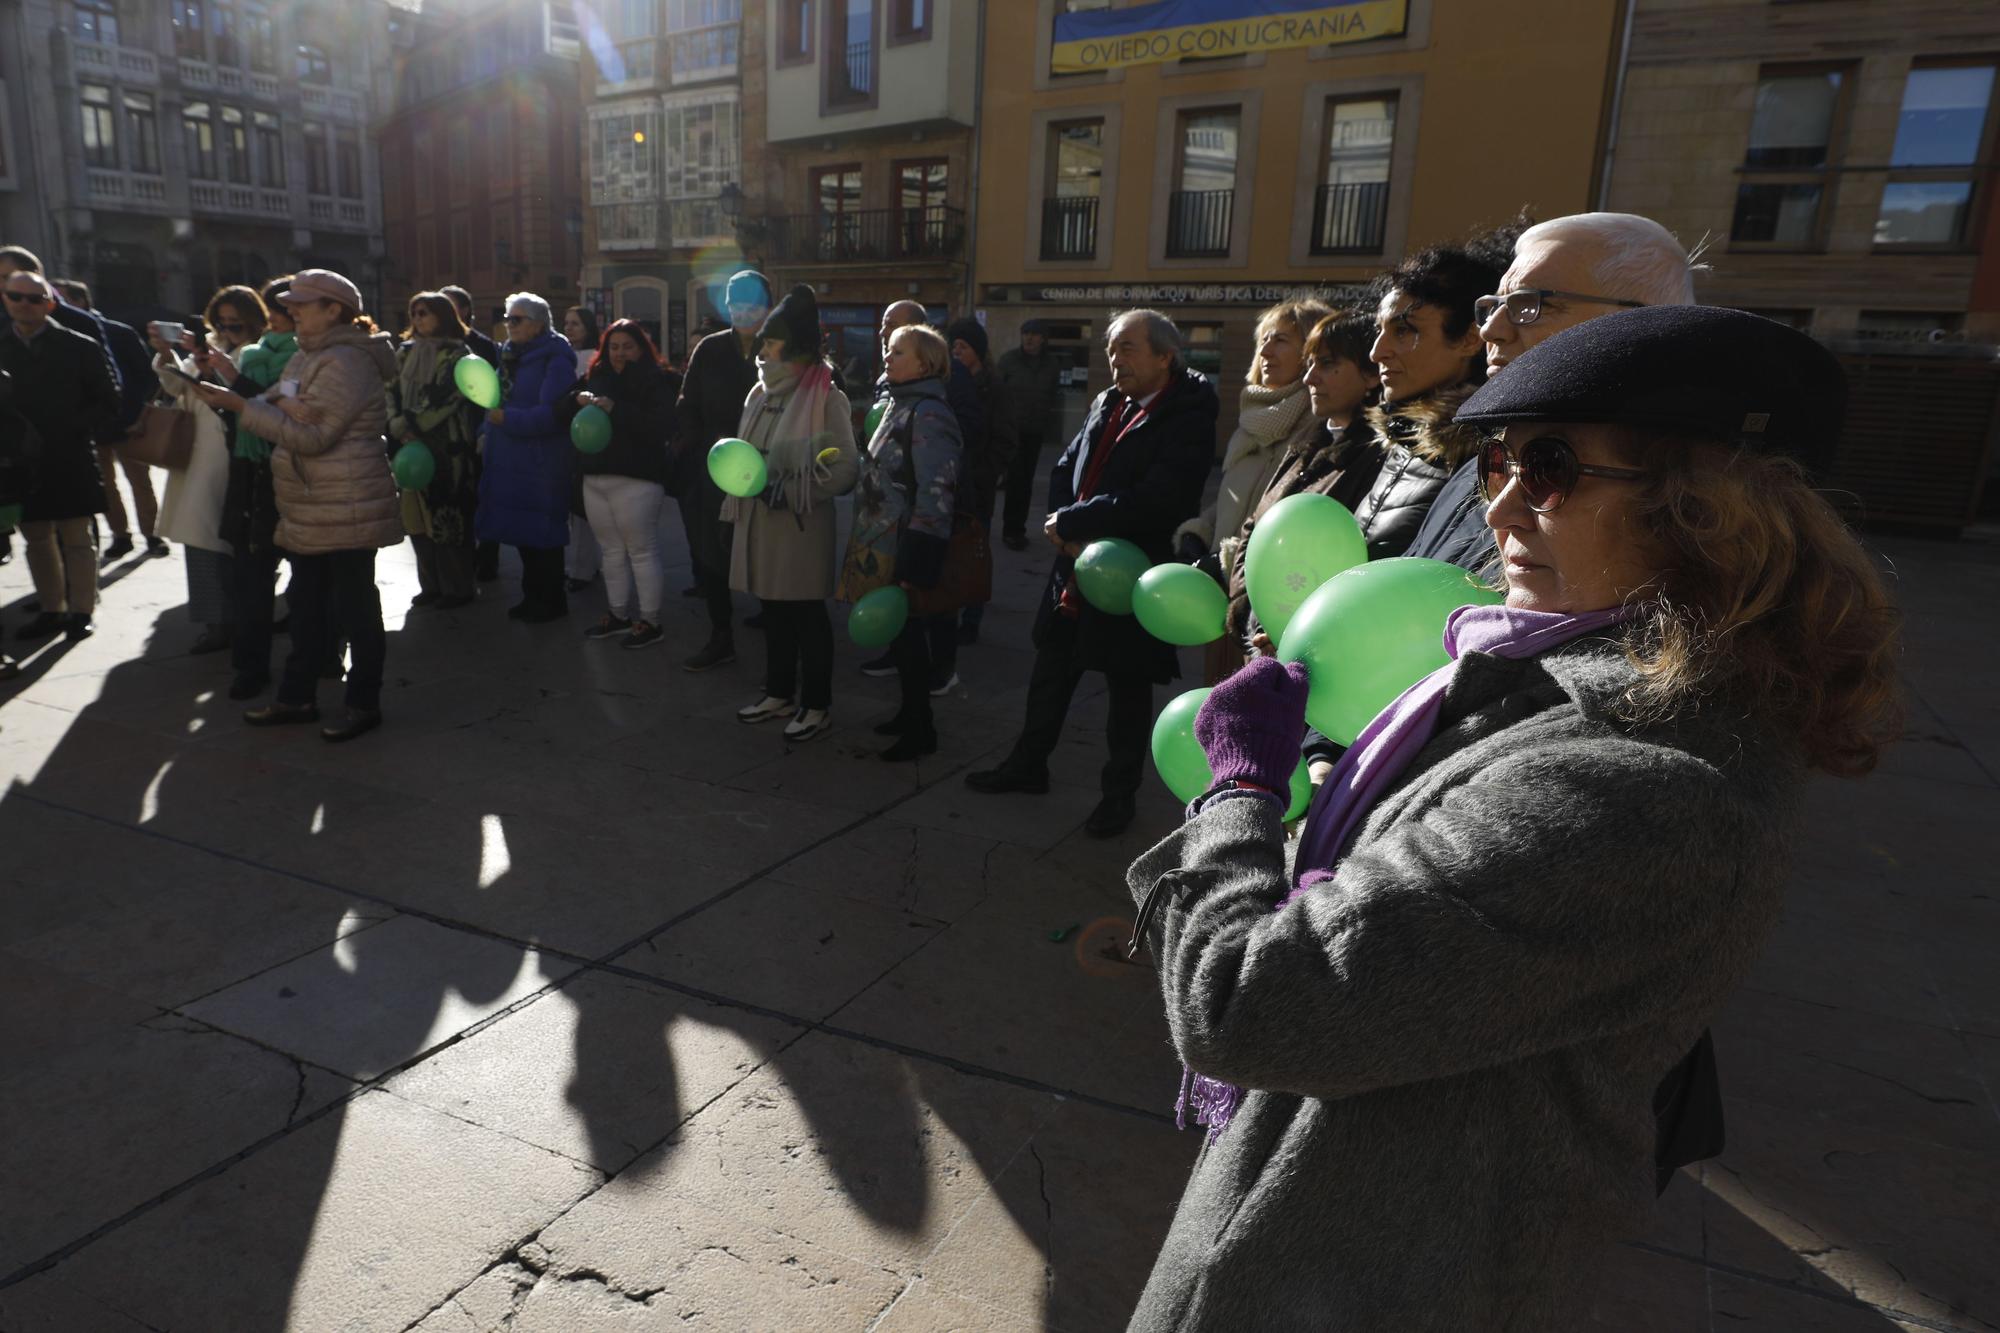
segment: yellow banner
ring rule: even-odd
[[[1407,20],[1407,0],[1353,0],[1343,4],[1271,12],[1158,27],[1073,36],[1062,19],[1058,22],[1051,69],[1058,74],[1081,73],[1191,58],[1225,57],[1260,51],[1358,42],[1403,33]],[[1169,3],[1156,8],[1169,11],[1199,10],[1208,6]],[[1112,21],[1141,11],[1109,11]]]

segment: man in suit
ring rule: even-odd
[[[1152,689],[1179,675],[1175,649],[1147,634],[1134,617],[1104,614],[1083,600],[1074,580],[1074,559],[1094,540],[1119,537],[1135,543],[1156,563],[1171,560],[1173,531],[1196,512],[1214,455],[1219,399],[1206,379],[1186,366],[1178,327],[1157,311],[1133,309],[1114,318],[1105,344],[1114,384],[1094,402],[1083,429],[1060,457],[1051,476],[1044,535],[1058,553],[1035,623],[1036,658],[1029,686],[1024,726],[1009,757],[997,768],[967,775],[967,786],[982,793],[1042,793],[1048,790],[1047,760],[1060,738],[1069,704],[1086,671],[1103,672],[1107,683],[1109,753],[1101,775],[1102,798],[1084,826],[1093,837],[1113,837],[1130,824],[1143,774],[1152,717]]]
[[[158,506],[148,465],[120,455],[115,445],[139,422],[145,406],[159,385],[145,340],[133,327],[96,313],[88,285],[75,279],[56,279],[53,286],[68,306],[97,316],[120,384],[120,412],[111,432],[98,440],[98,458],[106,502],[106,521],[114,536],[103,552],[104,561],[118,559],[134,550],[131,524],[116,485],[116,473],[122,468],[132,494],[139,535],[146,540],[150,555],[167,555],[167,542],[152,534]]]

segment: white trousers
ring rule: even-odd
[[[665,572],[658,531],[666,493],[660,483],[616,475],[590,475],[583,479],[584,503],[590,528],[602,550],[602,567],[609,609],[616,616],[630,613],[636,583],[637,618],[659,625],[665,586]]]

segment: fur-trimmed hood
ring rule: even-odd
[[[1475,454],[1486,432],[1473,425],[1459,426],[1453,421],[1459,408],[1480,386],[1470,381],[1437,390],[1407,402],[1376,405],[1366,409],[1366,419],[1385,447],[1400,443],[1421,459],[1452,470]]]

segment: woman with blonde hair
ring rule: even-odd
[[[411,606],[450,609],[469,604],[476,596],[472,519],[477,503],[478,479],[476,437],[455,379],[455,366],[466,354],[465,329],[450,298],[439,292],[422,292],[411,298],[407,308],[408,324],[398,351],[398,376],[389,386],[389,433],[392,449],[419,443],[429,450],[435,468],[427,485],[402,490],[402,518],[415,552],[420,591],[411,600]]]
[[[1808,774],[1862,775],[1899,731],[1897,617],[1877,568],[1793,458],[1831,451],[1845,390],[1839,363],[1810,338],[1775,322],[1717,307],[1649,307],[1610,314],[1552,335],[1459,405],[1455,421],[1492,433],[1480,461],[1506,604],[1460,608],[1442,627],[1450,664],[1412,687],[1363,730],[1317,795],[1295,847],[1284,839],[1285,783],[1298,758],[1310,684],[1303,667],[1262,656],[1210,693],[1195,722],[1217,783],[1129,873],[1142,940],[1157,960],[1173,1041],[1185,1065],[1181,1105],[1209,1134],[1131,1327],[1146,1331],[1258,1328],[1534,1330],[1577,1327],[1600,1249],[1646,1224],[1667,1142],[1655,1117],[1654,1092],[1747,973],[1780,914]]]

